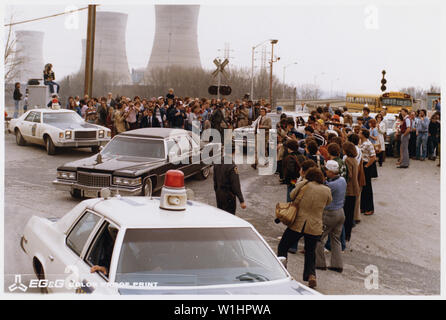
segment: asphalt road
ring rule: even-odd
[[[353,230],[351,244],[344,254],[344,272],[340,274],[330,271],[317,271],[318,291],[324,294],[343,295],[440,295],[440,168],[432,161],[411,161],[410,169],[395,169],[395,159],[389,157],[379,172],[379,178],[374,179],[375,215],[362,217],[362,221]],[[5,134],[5,190],[4,221],[5,241],[4,254],[5,289],[14,282],[14,275],[21,274],[24,280],[34,277],[31,262],[20,248],[19,241],[25,224],[32,215],[47,217],[61,217],[79,202],[66,193],[54,189],[51,182],[55,177],[56,167],[66,162],[91,155],[89,149],[69,149],[61,151],[55,156],[48,156],[43,147],[30,145],[22,147],[16,145],[13,135]],[[245,211],[238,208],[237,215],[253,224],[275,251],[285,226],[273,223],[275,203],[286,201],[286,186],[280,185],[277,176],[260,176],[248,165],[240,165],[239,170],[244,194],[248,207]],[[211,176],[204,182],[193,178],[186,180],[186,186],[194,191],[196,200],[216,205]],[[300,253],[289,256],[288,269],[298,281],[302,280],[304,257]],[[299,250],[303,248],[303,239],[299,243]]]

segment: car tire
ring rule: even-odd
[[[100,149],[100,146],[92,146],[91,149],[91,151],[95,154],[99,153]]]
[[[71,197],[75,198],[76,199],[80,199],[82,197],[81,194],[81,190],[77,189],[73,189],[75,190],[71,190],[70,193]]]
[[[143,190],[143,195],[147,197],[151,197],[153,193],[153,187],[152,180],[149,178],[147,178],[144,183]]]
[[[201,180],[205,180],[209,177],[211,168],[212,167],[208,166],[200,170],[199,174],[198,172],[198,176]]]
[[[18,129],[16,129],[15,133],[16,137],[16,141],[17,145],[22,146],[23,146],[27,143],[26,142],[22,135],[21,134],[20,130]]]
[[[57,150],[56,147],[53,142],[51,138],[52,137],[47,136],[45,139],[45,143],[46,149],[48,155],[55,155]]]
[[[36,276],[38,280],[45,280],[45,275],[43,267],[39,260],[35,257],[33,260],[33,265],[35,273]],[[40,287],[40,292],[43,294],[48,294],[48,288],[46,287]]]

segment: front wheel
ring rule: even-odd
[[[151,197],[153,192],[152,180],[149,178],[147,178],[144,184],[143,191],[144,196],[149,197]]]
[[[100,149],[100,146],[92,146],[91,149],[91,151],[95,154],[99,153]]]
[[[210,174],[210,170],[211,170],[209,166],[208,166],[204,168],[203,168],[198,175],[199,178],[203,180],[207,179],[208,178]]]
[[[53,142],[51,138],[51,137],[48,136],[45,141],[46,143],[45,142],[47,153],[48,155],[52,155],[56,154],[56,147]]]
[[[23,146],[27,143],[26,142],[21,134],[20,130],[18,128],[15,133],[16,133],[16,141],[17,145],[22,146]]]

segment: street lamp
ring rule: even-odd
[[[332,78],[331,82],[330,93],[331,98],[333,98],[333,85],[334,81],[338,81],[341,79],[337,78],[333,80]]]
[[[286,98],[285,97],[285,74],[286,68],[292,65],[295,65],[299,63],[295,62],[293,63],[291,63],[283,67],[283,94],[282,99]]]
[[[271,39],[268,39],[264,41],[255,46],[252,47],[252,60],[251,77],[251,90],[250,94],[251,100],[254,100],[253,92],[254,82],[254,61],[255,49],[260,46],[264,44],[265,42],[272,41]]]
[[[274,59],[274,55],[273,51],[274,47],[274,44],[277,44],[278,40],[274,40],[276,39],[272,40],[271,41],[272,48],[271,52],[270,69],[270,79],[269,98],[269,102],[271,105],[272,107],[272,90],[273,72],[273,63],[279,61],[280,59],[280,57],[278,57],[275,61]]]

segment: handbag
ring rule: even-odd
[[[287,226],[289,226],[293,224],[297,216],[299,210],[298,205],[302,198],[308,182],[299,190],[298,196],[297,194],[295,201],[291,202],[283,203],[278,203],[277,202],[275,211],[276,217],[278,220]]]

